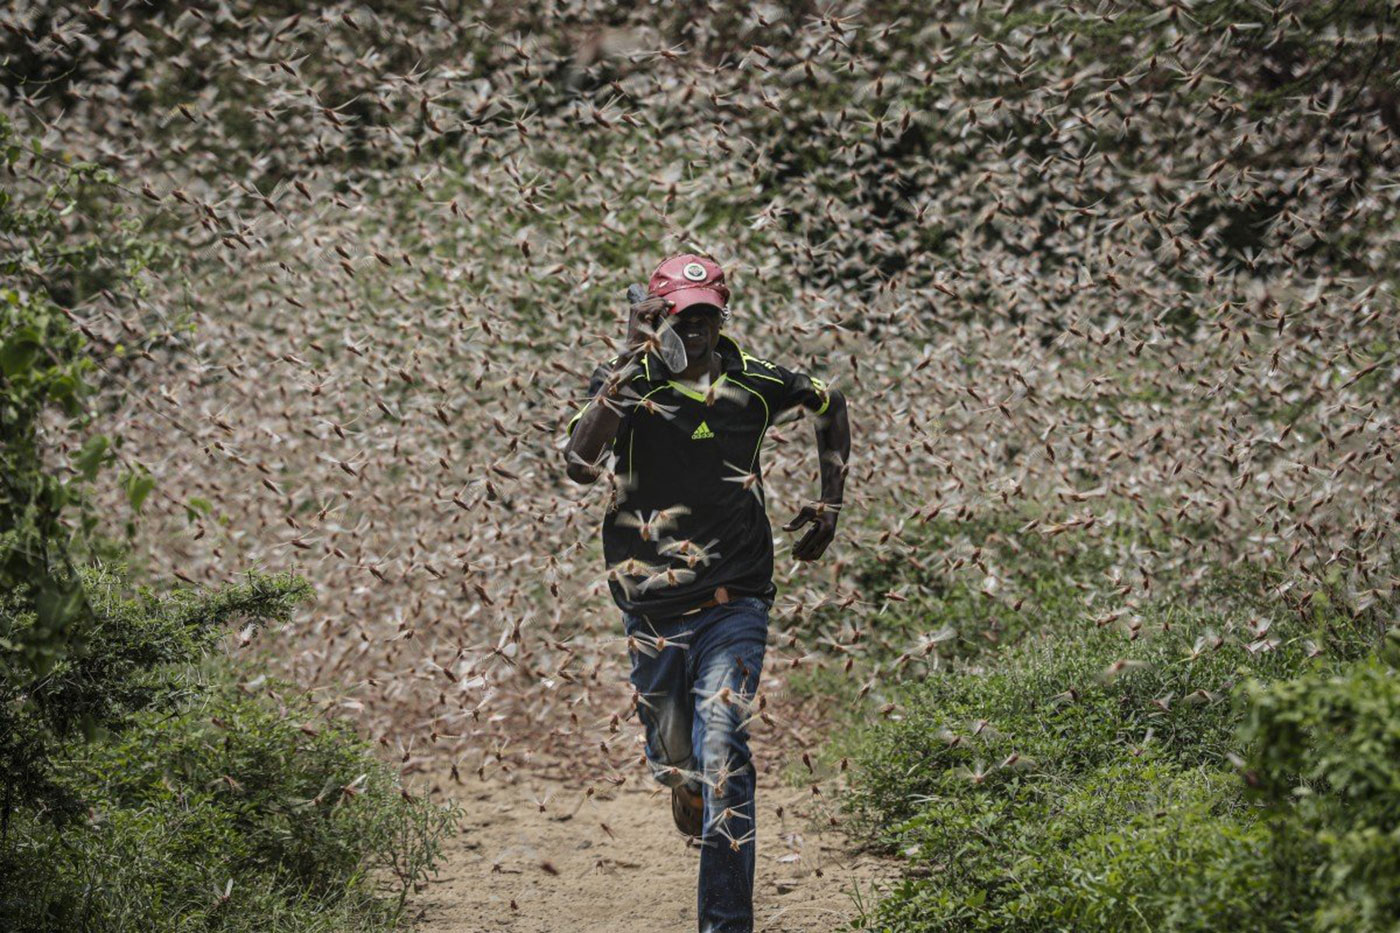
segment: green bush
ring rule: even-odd
[[[1347,675],[1348,700],[1316,692],[1327,671],[1351,671],[1374,647],[1373,625],[1314,606],[1306,613],[1262,597],[1257,576],[1245,569],[1204,581],[1200,605],[1175,591],[1102,625],[1109,612],[1058,596],[1029,610],[1042,628],[1025,627],[1013,643],[963,656],[888,691],[879,699],[895,701],[889,716],[836,747],[856,761],[847,807],[870,843],[907,859],[906,878],[865,922],[879,930],[1057,930],[1384,929],[1376,922],[1393,903],[1378,893],[1382,878],[1394,878],[1397,771],[1380,763],[1395,752],[1396,737],[1344,729],[1324,743],[1313,721],[1386,721],[1397,693],[1379,697]],[[1244,749],[1276,746],[1293,750],[1259,759],[1248,773],[1281,800],[1306,776],[1313,791],[1281,818],[1247,795],[1237,767]],[[1319,704],[1311,720],[1292,712],[1268,719],[1269,704],[1297,695]],[[1354,826],[1334,814],[1361,812],[1342,797],[1341,788],[1373,802],[1377,810]],[[965,619],[951,611],[936,621],[961,628]],[[1049,580],[1035,591],[1059,595],[1063,584]],[[942,601],[944,611],[966,603]]]
[[[93,415],[95,370],[88,341],[64,308],[142,268],[153,248],[124,222],[112,236],[116,180],[107,171],[46,156],[37,140],[20,140],[0,115],[0,168],[53,179],[45,198],[22,203],[0,190],[0,230],[12,247],[0,265],[15,287],[0,288],[0,929],[17,931],[380,930],[402,920],[404,896],[431,868],[455,812],[407,794],[394,773],[347,725],[322,718],[310,700],[283,687],[241,688],[216,648],[234,622],[255,628],[286,618],[312,591],[299,577],[255,575],[217,590],[135,588],[99,555],[125,551],[110,540],[89,492],[122,439],[84,435]],[[156,481],[138,467],[121,480],[130,509],[127,535]]]
[[[118,574],[86,569],[80,574],[96,623],[92,641],[104,649],[61,661],[24,699],[11,694],[1,710],[31,710],[27,717],[6,720],[7,736],[42,740],[45,794],[7,773],[5,790],[15,801],[0,852],[0,926],[13,930],[380,929],[398,921],[406,892],[429,871],[455,812],[402,792],[396,775],[348,725],[323,719],[312,702],[282,684],[249,689],[233,683],[225,661],[200,663],[233,618],[257,622],[284,616],[308,591],[299,579],[257,577],[217,592],[124,595]],[[67,741],[79,719],[97,727],[93,742]],[[10,622],[11,630],[24,631],[27,619]]]
[[[68,649],[43,675],[36,675],[24,664],[8,663],[0,671],[0,763],[0,829],[18,807],[41,809],[48,820],[61,823],[82,812],[84,800],[55,778],[56,762],[72,753],[72,741],[123,729],[134,714],[150,709],[167,712],[188,697],[198,695],[202,686],[190,680],[187,666],[203,658],[236,619],[252,626],[286,618],[292,609],[310,594],[309,586],[299,578],[250,575],[246,582],[204,594],[182,589],[163,597],[142,589],[133,599],[122,596],[122,576],[107,569],[89,568],[74,577],[88,611],[71,625],[81,634],[82,645]],[[0,632],[21,645],[37,625],[38,613],[13,590],[0,593]]]
[[[1321,931],[1400,929],[1400,759],[1400,683],[1394,669],[1375,659],[1332,675],[1317,674],[1274,684],[1251,683],[1247,686],[1248,712],[1241,732],[1250,749],[1246,777],[1258,796],[1268,802],[1281,869],[1305,876],[1301,880],[1319,889],[1312,927]]]
[[[173,717],[145,713],[114,743],[89,743],[64,768],[65,781],[91,805],[87,821],[62,831],[36,820],[21,821],[0,889],[0,917],[7,929],[186,930],[313,930],[382,929],[401,919],[404,895],[429,871],[454,812],[401,792],[396,776],[348,726],[320,721],[308,700],[267,690],[251,695],[223,681],[210,696]]]
[[[1148,756],[1129,757],[1079,775],[1076,780],[940,795],[928,801],[916,816],[899,827],[907,854],[927,875],[907,880],[883,903],[874,928],[893,931],[960,930],[1203,930],[1288,929],[1286,904],[1258,898],[1258,880],[1270,870],[1269,833],[1252,810],[1230,800],[1234,776],[1206,769],[1185,770]]]

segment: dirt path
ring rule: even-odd
[[[470,779],[457,795],[467,813],[460,834],[448,843],[448,859],[439,879],[416,898],[417,933],[587,933],[692,931],[696,928],[695,887],[698,853],[673,827],[667,796],[638,771],[619,787],[604,786],[591,796],[535,769],[485,781]],[[759,775],[759,843],[755,901],[757,930],[789,933],[828,933],[857,915],[851,892],[856,886],[868,902],[872,886],[892,876],[887,866],[874,857],[852,854],[843,835],[829,825],[825,799],[784,782],[773,764]]]

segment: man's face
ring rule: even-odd
[[[685,347],[688,363],[693,364],[700,360],[707,360],[717,345],[721,322],[721,310],[713,305],[693,305],[678,313],[673,326],[676,333],[681,337]]]

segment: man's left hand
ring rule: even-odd
[[[819,559],[834,538],[837,520],[835,509],[829,506],[819,511],[817,507],[808,505],[802,507],[797,516],[782,528],[786,531],[793,531],[810,522],[812,526],[807,532],[793,547],[792,556],[798,560],[809,561]]]

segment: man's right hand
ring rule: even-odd
[[[622,419],[620,409],[607,400],[617,399],[629,368],[636,365],[635,353],[649,333],[643,332],[654,330],[658,320],[674,303],[663,297],[648,295],[645,299],[630,306],[627,340],[628,346],[596,392],[604,403],[591,402],[577,422],[565,447],[566,469],[571,479],[582,484],[593,483],[599,474],[593,465],[599,461],[605,447],[615,438]]]
[[[643,342],[647,335],[647,331],[655,330],[658,322],[666,311],[673,306],[673,302],[663,297],[649,295],[644,301],[631,305],[631,309],[627,333],[627,347],[632,348]]]

